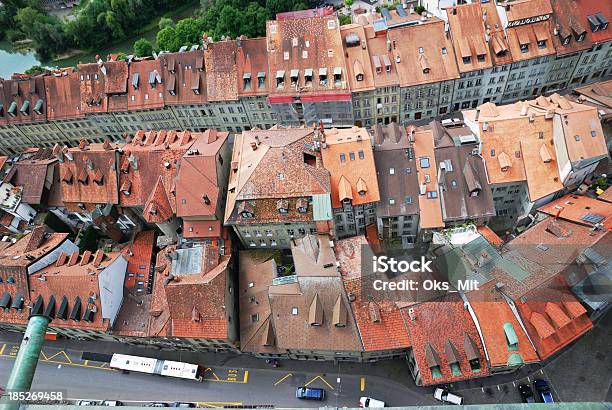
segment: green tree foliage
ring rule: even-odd
[[[345,25],[350,24],[352,23],[352,19],[350,15],[339,15],[339,19],[340,25]]]
[[[180,47],[175,33],[175,29],[171,27],[166,27],[157,33],[156,39],[158,48],[164,51],[177,51]]]
[[[344,2],[345,6],[349,8],[353,5],[354,1],[352,0],[344,0]]]
[[[159,20],[158,25],[159,29],[161,30],[167,27],[174,27],[175,25],[174,21],[171,18],[163,17]]]
[[[94,253],[98,250],[98,240],[101,238],[96,229],[94,229],[92,225],[89,226],[80,232],[80,240],[78,245],[80,254],[88,250]]]
[[[135,42],[133,48],[136,55],[136,56],[141,57],[151,56],[153,52],[153,47],[151,43],[148,39],[142,38]]]
[[[177,43],[180,49],[181,46],[190,46],[194,44],[199,44],[201,39],[202,33],[203,31],[201,21],[193,18],[186,18],[177,22],[174,31]]]

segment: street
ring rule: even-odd
[[[293,407],[319,407],[322,403],[295,399],[295,386],[321,387],[327,391],[327,398],[323,405],[342,407],[357,407],[361,396],[370,396],[386,402],[388,406],[411,406],[440,404],[432,398],[433,387],[419,387],[414,385],[403,360],[387,361],[370,364],[293,361],[283,360],[279,368],[273,369],[262,360],[245,355],[170,351],[161,351],[105,342],[61,341],[47,342],[42,350],[32,390],[62,390],[69,399],[119,400],[124,401],[184,401],[197,402],[204,407],[220,407],[226,405]],[[609,401],[612,369],[609,360],[612,315],[608,313],[596,323],[594,329],[555,357],[541,365],[526,366],[515,372],[454,383],[447,388],[465,398],[465,404],[504,403],[521,402],[517,387],[521,383],[531,384],[538,377],[549,381],[556,401]],[[202,383],[135,373],[125,374],[108,368],[108,363],[82,361],[82,351],[117,352],[152,357],[161,357],[195,363],[210,363]],[[0,331],[0,387],[5,385],[18,350],[20,334]]]

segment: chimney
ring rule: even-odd
[[[64,146],[62,150],[62,152],[68,161],[73,161],[73,156],[71,152],[69,150],[67,146]]]
[[[257,150],[257,144],[258,146],[257,142],[254,141],[250,143],[250,145],[253,151]]]
[[[103,144],[102,146],[104,150],[110,150],[112,149],[110,141],[107,139],[105,139]]]
[[[128,161],[133,169],[136,170],[138,170],[138,161],[136,157],[132,154],[131,153],[128,157]]]
[[[80,139],[79,142],[79,146],[78,146],[80,150],[85,150],[88,144],[86,140],[84,139]]]

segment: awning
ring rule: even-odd
[[[266,73],[264,72],[258,72],[257,77],[260,78],[264,78],[266,77]]]
[[[299,75],[299,70],[297,69],[292,69],[290,73],[290,77],[293,78],[297,78]]]
[[[309,68],[305,69],[304,73],[305,77],[312,77],[313,75],[313,70],[312,68]]]
[[[319,76],[326,76],[327,74],[327,68],[323,67],[325,68],[320,68],[319,71]]]
[[[17,107],[17,103],[13,101],[10,105],[8,111],[9,114],[14,115]]]
[[[285,75],[285,71],[283,70],[279,70],[278,72],[277,70],[276,77],[278,79],[283,79]]]
[[[246,80],[250,80],[251,78],[251,73],[244,73],[243,75],[243,79]]]
[[[529,36],[527,30],[529,30],[529,26],[524,26],[516,29],[518,37],[519,43],[521,45],[526,45],[530,44],[530,41]]]

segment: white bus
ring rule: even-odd
[[[191,380],[202,381],[205,369],[201,366],[188,363],[134,356],[119,354],[113,354],[110,364],[110,368],[126,371],[133,371],[137,372]]]

